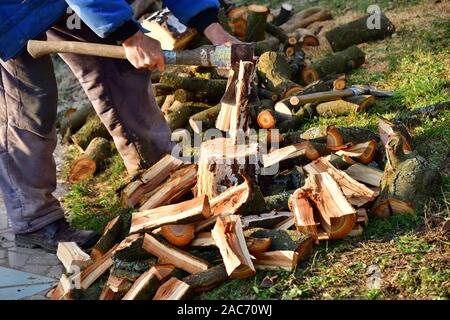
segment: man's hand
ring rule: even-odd
[[[140,69],[144,68],[146,69],[153,70],[158,69],[161,73],[164,69],[165,65],[164,58],[161,47],[160,42],[147,36],[143,32],[139,31],[122,43],[122,44],[125,49],[126,57],[135,68]]]
[[[215,45],[225,45],[229,46],[232,44],[238,43],[242,43],[242,42],[228,33],[226,31],[219,23],[216,22],[211,24],[204,30],[204,35]]]

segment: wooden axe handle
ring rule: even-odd
[[[126,59],[125,51],[122,46],[91,43],[71,41],[49,41],[29,40],[27,47],[28,51],[32,57],[37,58],[53,53],[69,53],[104,57],[122,59]],[[185,51],[173,51],[163,50],[164,59],[166,64],[186,65],[207,66],[230,66],[231,60],[231,48],[222,46],[204,46],[197,49]]]
[[[344,89],[346,90],[337,90],[325,92],[320,92],[295,96],[295,98],[299,100],[295,101],[299,104],[304,104],[308,103],[332,101],[344,98],[353,96],[355,95],[354,91],[353,91],[349,89]]]

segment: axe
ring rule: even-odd
[[[212,66],[217,67],[226,67],[237,68],[240,60],[247,61],[252,61],[254,58],[254,44],[242,43],[244,44],[232,44],[230,47],[226,46],[204,46],[191,50],[178,51],[162,50],[164,58],[166,64],[177,65]],[[32,57],[37,58],[53,53],[67,53],[87,55],[121,59],[126,59],[125,51],[122,46],[70,41],[50,41],[28,40],[27,49]]]

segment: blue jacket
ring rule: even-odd
[[[0,58],[5,61],[15,56],[25,48],[27,41],[41,34],[49,28],[66,13],[69,5],[76,12],[83,22],[91,28],[98,36],[105,38],[114,35],[116,40],[122,40],[137,30],[137,23],[133,18],[132,7],[124,0],[0,0]],[[216,13],[219,7],[218,0],[164,0],[165,4],[182,23],[196,27],[204,27],[205,20],[212,22],[211,12]]]

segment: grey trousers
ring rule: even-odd
[[[56,187],[56,171],[53,153],[56,143],[55,121],[57,110],[57,85],[50,57],[34,59],[25,52],[6,62],[0,61],[0,185],[9,218],[15,233],[26,233],[35,231],[63,217],[64,213],[59,202],[52,194]],[[127,61],[123,60],[63,54],[62,58],[68,65],[79,81],[100,118],[110,133],[129,173],[133,174],[141,168],[150,166],[171,150],[173,145],[170,139],[171,132],[153,96],[149,71],[137,71]],[[49,29],[46,35],[49,40],[62,40],[107,43],[104,39],[99,38],[84,24],[80,30],[67,30],[64,20]]]

